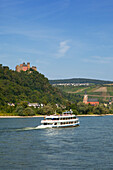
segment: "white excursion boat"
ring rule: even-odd
[[[45,128],[60,128],[64,127],[62,128],[69,127],[74,127],[79,126],[80,123],[78,117],[76,115],[72,114],[74,112],[70,111],[66,111],[68,112],[65,112],[61,115],[53,115],[47,116],[44,118],[45,119],[41,121],[41,125],[40,125],[35,128],[42,128],[40,129]]]

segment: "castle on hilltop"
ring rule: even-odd
[[[30,70],[30,68],[36,71],[37,71],[37,70],[36,66],[34,66],[30,67],[30,63],[29,62],[26,64],[24,63],[16,66],[16,70],[17,72]]]

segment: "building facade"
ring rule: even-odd
[[[88,104],[90,104],[94,106],[97,105],[99,105],[99,102],[97,98],[88,98],[88,96],[89,95],[85,94],[83,99],[83,103]]]
[[[16,71],[18,72],[22,71],[26,71],[30,69],[31,68],[36,71],[37,71],[37,68],[34,66],[30,67],[30,63],[29,62],[26,64],[24,63],[16,66]]]

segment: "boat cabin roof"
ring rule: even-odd
[[[65,115],[67,114],[64,114],[60,115],[53,115],[47,116],[44,118],[48,119],[57,118],[62,118],[75,117],[75,115],[69,114]]]

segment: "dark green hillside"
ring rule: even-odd
[[[43,103],[63,103],[64,99],[63,100],[62,94],[59,90],[51,86],[47,78],[43,77],[45,76],[39,73],[40,72],[34,71],[32,70],[30,74],[30,71],[22,72],[24,71],[20,72],[21,73],[9,69],[8,67],[3,67],[1,64],[0,66],[0,105],[4,105],[8,103],[18,103],[22,101],[34,102]]]
[[[113,83],[113,81],[108,81],[100,80],[92,79],[78,78],[73,78],[71,79],[65,79],[53,80],[49,80],[50,84],[54,84],[65,83],[85,83],[98,84],[102,84],[100,85],[105,84],[109,84]]]

